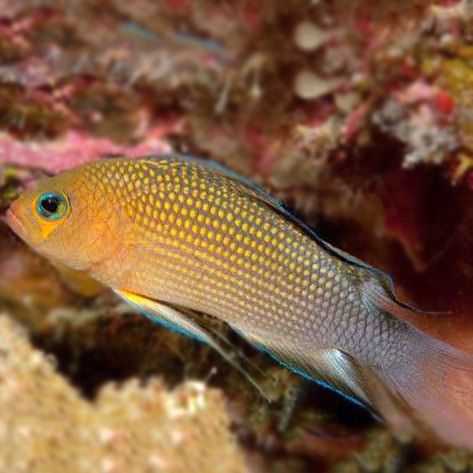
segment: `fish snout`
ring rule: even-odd
[[[7,224],[18,236],[23,237],[26,235],[26,229],[22,221],[20,208],[18,200],[17,200],[12,203],[10,207],[7,211],[5,218]]]

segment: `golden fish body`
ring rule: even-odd
[[[8,217],[11,227],[38,251],[54,261],[88,273],[139,307],[157,315],[161,311],[185,332],[207,341],[211,338],[197,325],[191,325],[178,309],[183,308],[206,313],[223,320],[248,339],[303,375],[322,380],[374,407],[396,428],[406,428],[406,421],[399,416],[399,404],[408,404],[416,410],[422,410],[422,404],[432,410],[444,397],[451,403],[448,390],[428,387],[443,378],[448,367],[472,366],[468,356],[422,333],[396,316],[410,310],[394,298],[389,280],[384,274],[331,246],[294,218],[267,194],[232,173],[201,161],[173,156],[151,158],[106,160],[86,165],[40,183],[36,189],[27,192],[13,205]],[[435,432],[448,441],[473,448],[473,437],[465,441],[465,432],[473,433],[473,421],[459,425]],[[55,208],[52,196],[63,195],[67,212],[53,220],[37,217],[43,203],[50,210]],[[457,403],[451,409],[459,410]]]
[[[297,227],[282,216],[268,210],[268,204],[257,198],[237,181],[195,163],[162,160],[113,161],[105,168],[93,165],[84,170],[84,184],[93,192],[104,194],[106,188],[113,189],[120,208],[116,210],[118,219],[124,221],[120,226],[120,258],[109,258],[94,274],[104,283],[163,301],[205,312],[220,318],[236,328],[265,338],[267,334],[300,343],[305,338],[309,344],[317,340],[325,345],[337,341],[337,314],[353,317],[362,316],[363,310],[354,284],[360,270],[348,267],[320,247]],[[347,335],[346,328],[339,331]]]

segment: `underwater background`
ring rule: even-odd
[[[22,189],[40,178],[107,155],[136,156],[173,151],[213,159],[262,185],[333,244],[392,274],[399,294],[416,306],[446,314],[421,316],[414,322],[429,332],[473,354],[473,3],[467,0],[419,1],[411,0],[243,0],[239,1],[183,0],[0,0],[0,211],[1,215]],[[436,473],[473,471],[473,453],[438,448],[427,442],[400,443],[363,409],[290,373],[231,333],[227,337],[261,370],[260,383],[277,400],[269,405],[241,375],[209,348],[156,326],[99,286],[59,272],[23,244],[0,219],[0,473],[106,472],[175,472],[182,473],[243,472]]]

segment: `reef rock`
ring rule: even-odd
[[[233,436],[229,430],[229,422],[221,396],[217,391],[208,389],[202,383],[189,381],[170,391],[156,378],[143,385],[131,380],[120,386],[109,384],[102,388],[92,402],[85,399],[56,371],[52,360],[32,346],[18,325],[5,315],[0,315],[0,433],[0,472],[19,473],[90,473],[135,473],[153,472],[194,473],[213,472],[241,473],[247,471]]]

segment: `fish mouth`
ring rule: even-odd
[[[26,229],[20,218],[15,214],[14,209],[10,207],[11,208],[7,210],[6,217],[6,221],[9,226],[18,236],[23,237],[26,233]]]

